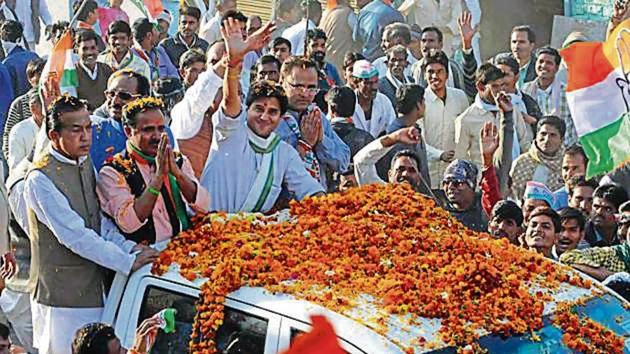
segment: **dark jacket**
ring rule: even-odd
[[[384,77],[379,79],[379,92],[380,92],[386,96],[390,101],[392,104],[392,108],[393,106],[395,110],[396,104],[396,87],[391,83],[387,77]],[[407,78],[409,82],[413,82],[413,79],[409,78]]]
[[[182,55],[189,49],[187,45],[181,40],[179,32],[175,36],[163,40],[159,45],[162,46],[168,55],[171,61],[175,66],[177,68],[179,68],[179,61]],[[203,39],[199,37],[195,34],[195,39],[190,49],[198,49],[204,53],[208,52],[207,51],[209,46],[208,42]]]
[[[528,114],[536,119],[537,121],[541,119],[543,115],[541,110],[537,102],[534,98],[527,94],[521,91],[523,101]],[[536,124],[530,125],[535,136],[536,134]]]
[[[487,232],[488,220],[481,203],[481,193],[476,193],[474,202],[468,209],[461,211],[456,210],[449,202],[443,190],[434,191],[443,206],[443,208],[470,230],[478,232]]]
[[[9,71],[11,78],[13,90],[16,97],[25,94],[32,87],[28,81],[26,71],[29,62],[35,59],[39,58],[37,54],[33,52],[24,49],[18,45],[9,53],[3,61]]]

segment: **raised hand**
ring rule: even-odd
[[[140,353],[146,353],[150,350],[156,335],[159,328],[160,322],[157,318],[151,317],[146,319],[137,327],[134,344],[133,348],[135,352]]]
[[[482,128],[480,132],[480,144],[481,152],[482,156],[488,157],[490,161],[492,161],[492,157],[499,146],[499,136],[497,127],[491,122],[486,122]]]
[[[453,150],[448,150],[450,151],[445,151],[445,152],[441,154],[440,159],[441,161],[449,163],[453,161],[455,155],[455,151]]]
[[[457,21],[461,38],[462,39],[463,47],[466,50],[472,48],[472,41],[473,37],[477,30],[477,28],[472,28],[472,15],[469,11],[465,11],[460,14]]]
[[[421,139],[420,134],[420,130],[415,127],[409,127],[400,129],[392,133],[391,136],[396,142],[406,144],[412,145],[420,143]]]
[[[268,22],[262,27],[250,35],[248,37],[246,41],[249,51],[256,51],[264,48],[269,43],[272,34],[276,27],[274,22]]]
[[[228,58],[230,64],[237,64],[241,63],[246,53],[250,51],[247,43],[243,38],[239,22],[231,18],[229,18],[223,22],[221,28],[220,26],[221,35],[225,42]]]
[[[513,110],[513,105],[511,101],[511,98],[506,92],[502,91],[497,95],[495,96],[495,100],[498,107],[503,113],[512,112]]]

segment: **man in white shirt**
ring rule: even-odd
[[[213,135],[211,149],[206,167],[201,178],[201,183],[209,192],[211,196],[210,210],[230,212],[266,212],[273,208],[284,186],[299,200],[309,196],[324,194],[323,186],[308,173],[297,151],[283,140],[274,132],[288,107],[288,100],[281,87],[267,82],[256,83],[251,88],[246,107],[242,106],[238,86],[241,65],[247,52],[262,48],[273,30],[273,25],[268,23],[259,31],[244,41],[237,21],[230,19],[224,23],[221,30],[228,50],[228,63],[223,80],[223,98],[220,109],[213,116]],[[238,156],[239,164],[233,163]]]
[[[97,57],[97,61],[106,64],[111,67],[113,71],[128,69],[146,77],[149,80],[151,80],[151,71],[148,63],[133,52],[130,49],[133,44],[133,40],[131,28],[127,22],[123,21],[114,21],[109,25],[107,38],[108,44],[108,49]]]
[[[103,309],[105,268],[128,274],[157,259],[158,252],[127,240],[103,220],[95,191],[95,173],[88,154],[91,143],[91,120],[85,105],[77,98],[65,95],[53,101],[50,107],[48,123],[48,135],[51,141],[50,147],[32,166],[25,183],[25,193],[30,222],[29,234],[33,244],[32,265],[35,284],[32,303],[35,345],[41,354],[61,354],[70,352],[72,338],[77,329],[88,323],[100,321]],[[138,255],[130,254],[137,251]]]
[[[35,51],[36,47],[40,40],[42,32],[40,21],[44,23],[46,29],[50,28],[53,24],[53,20],[47,5],[47,0],[37,0],[21,1],[17,0],[15,3],[15,11],[20,21],[24,27],[24,37],[28,44],[30,50]]]
[[[37,92],[33,92],[29,97],[29,108],[32,113],[32,116],[20,122],[14,126],[9,135],[8,162],[10,171],[14,169],[23,159],[31,156],[34,150],[37,133],[41,126],[44,120],[44,115],[42,110],[41,95]]]
[[[386,129],[389,124],[396,118],[396,114],[390,101],[387,97],[378,91],[378,72],[368,60],[360,60],[354,63],[353,70],[353,77],[355,78],[357,102],[353,119],[355,126],[368,132],[375,138],[379,137]]]
[[[305,11],[303,19],[294,25],[286,29],[282,33],[282,37],[285,38],[291,42],[292,55],[304,55],[304,49],[307,26],[308,22],[308,30],[315,28],[321,19],[322,13],[321,4],[317,1],[308,1],[308,19]],[[303,12],[307,9],[304,7]]]
[[[216,4],[216,13],[213,8],[204,13],[202,10],[203,15],[200,27],[199,36],[207,41],[211,45],[216,41],[221,39],[220,28],[223,17],[228,11],[233,11],[237,10],[237,0],[219,0]],[[210,0],[209,2],[214,2],[214,0]]]
[[[382,49],[386,53],[392,48],[397,45],[401,45],[408,49],[408,47],[411,41],[411,31],[409,25],[402,23],[393,23],[386,26],[383,32],[381,44]],[[372,64],[378,71],[379,75],[379,79],[386,77],[387,69],[387,54],[374,60]],[[411,66],[417,62],[417,60],[407,49],[407,61],[408,65],[405,67],[404,74],[405,77],[412,77],[412,73]]]
[[[437,52],[427,56],[423,61],[425,79],[428,85],[424,95],[426,107],[424,118],[420,122],[428,145],[436,148],[439,159],[429,159],[429,168],[431,181],[433,190],[441,188],[440,182],[449,163],[453,160],[455,147],[455,119],[469,107],[468,100],[464,91],[456,88],[447,87],[447,81],[450,74],[448,57],[442,52]]]

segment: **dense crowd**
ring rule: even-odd
[[[345,0],[327,3],[281,0],[276,3],[274,22],[265,23],[257,16],[248,17],[237,10],[237,0],[183,1],[177,16],[177,33],[170,35],[168,29],[175,16],[166,10],[151,19],[143,17],[131,21],[117,0],[102,9],[95,0],[75,2],[76,22],[53,22],[44,0],[30,2],[0,0],[0,126],[4,184],[0,206],[2,276],[6,282],[0,301],[16,342],[30,353],[88,353],[86,341],[101,335],[114,340],[113,331],[87,324],[100,320],[112,271],[128,274],[155,260],[159,253],[149,246],[167,240],[190,227],[193,214],[217,211],[270,213],[286,208],[289,202],[373,183],[408,183],[418,192],[434,200],[465,226],[562,262],[602,281],[613,276],[622,293],[630,280],[630,165],[621,166],[607,175],[586,179],[588,156],[580,143],[567,101],[567,69],[557,49],[537,42],[536,29],[522,24],[505,36],[511,51],[481,60],[478,44],[479,8],[475,1],[405,1],[396,7],[388,0],[357,1],[355,9]],[[52,74],[55,54],[40,57],[34,50],[42,33],[55,46],[70,34],[74,51],[56,77]],[[609,24],[610,32],[628,15],[627,7],[617,4]],[[576,31],[568,36],[562,47],[590,40]],[[7,333],[0,326],[0,352]]]

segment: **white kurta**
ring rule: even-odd
[[[25,197],[27,206],[34,212],[38,220],[48,227],[57,238],[61,244],[80,256],[109,269],[126,274],[130,273],[135,257],[129,254],[135,243],[125,239],[108,220],[102,217],[101,236],[91,229],[87,228],[81,216],[72,209],[67,199],[48,177],[40,171],[34,169],[27,177],[25,184]],[[32,305],[35,344],[41,354],[65,354],[70,353],[71,343],[76,330],[87,323],[100,321],[103,308],[65,308],[53,307],[40,304]],[[64,163],[76,165],[75,161],[66,158],[50,148],[50,158],[54,158]],[[85,163],[85,157],[78,162]]]
[[[306,19],[302,19],[301,21],[294,25],[286,29],[282,33],[282,37],[283,37],[290,41],[292,46],[291,51],[292,55],[304,55],[304,44],[306,33]],[[308,29],[312,29],[316,27],[316,24],[312,21],[308,19]]]
[[[171,115],[172,120],[170,127],[175,139],[190,139],[197,135],[202,125],[205,114],[209,107],[211,106],[218,91],[222,87],[223,79],[216,74],[212,68],[199,75],[196,81],[186,92],[183,99],[172,108]]]
[[[211,197],[210,210],[233,213],[241,210],[255,181],[263,159],[263,154],[255,152],[249,143],[248,130],[246,123],[247,112],[244,107],[241,113],[237,118],[227,117],[220,108],[213,116],[213,138],[210,152],[206,166],[200,180],[203,187],[207,189]],[[268,197],[261,210],[262,212],[271,210],[284,185],[299,200],[325,190],[306,170],[303,162],[295,149],[282,140],[277,147],[277,151],[273,163],[273,183]]]
[[[438,98],[429,87],[425,91],[424,95],[426,108],[424,118],[418,122],[422,128],[423,134],[426,138],[425,143],[429,146],[436,147],[440,156],[444,151],[455,150],[455,119],[468,108],[469,104],[466,94],[461,90],[448,87],[445,102]],[[429,167],[432,189],[439,189],[444,171],[449,164],[439,160],[439,155],[437,160],[433,159],[429,159]]]
[[[32,117],[18,123],[14,126],[9,135],[8,150],[8,159],[9,171],[13,170],[23,159],[29,156],[34,149],[37,132],[39,128]]]
[[[386,129],[389,124],[396,118],[396,114],[390,100],[382,93],[378,92],[377,95],[372,104],[371,120],[366,120],[365,113],[359,104],[357,99],[355,107],[355,112],[352,118],[354,125],[358,128],[368,132],[375,138],[379,137]]]

